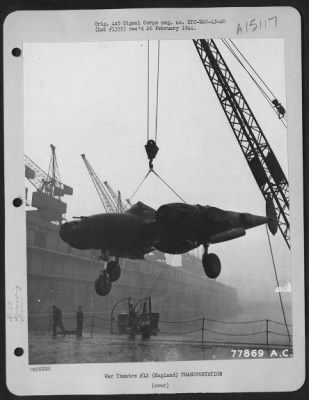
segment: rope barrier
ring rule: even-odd
[[[269,330],[268,333],[269,333],[281,336],[289,337],[290,339],[290,335],[277,332],[276,332]]]
[[[247,346],[254,346],[254,347],[258,346],[265,349],[269,347],[270,346],[264,343],[254,342],[244,342],[246,343],[218,340],[213,340],[207,341],[205,340],[203,344],[206,345],[214,345],[220,347],[240,346],[239,347],[246,345]],[[272,349],[273,348],[280,348],[285,349],[286,347],[291,348],[291,345],[284,344],[280,344],[276,343],[277,344],[271,344]]]
[[[236,346],[240,347],[245,345],[246,346],[254,347],[258,346],[265,349],[269,347],[269,346],[264,343],[256,342],[244,342],[246,343],[232,341],[214,340],[205,340],[202,342],[197,339],[193,339],[189,338],[191,339],[181,339],[183,340],[175,339],[169,339],[169,342],[180,343],[190,343],[198,345],[202,347],[205,346],[210,346],[227,347]],[[291,349],[291,345],[285,344],[281,344],[275,343],[277,344],[271,344],[272,348],[284,349],[288,347],[289,348]],[[165,342],[166,340],[165,338],[159,339],[161,338],[156,338],[156,341],[161,342]]]
[[[268,321],[278,325],[285,326],[287,325],[285,323],[281,323],[273,320],[268,320]],[[291,324],[287,324],[289,326],[293,326]]]
[[[160,329],[160,333],[169,334],[189,334],[197,332],[199,332],[203,329],[200,328],[198,329],[197,329],[189,331],[180,331],[176,332],[168,331],[161,331]]]
[[[205,334],[209,333],[210,334],[219,336],[216,341],[227,346],[229,342],[224,337],[236,337],[240,338],[261,335],[266,335],[265,343],[260,344],[267,347],[268,345],[275,346],[291,346],[291,336],[288,331],[288,334],[269,329],[269,323],[273,323],[280,326],[284,326],[285,324],[274,320],[262,319],[258,320],[238,321],[225,321],[201,317],[187,320],[176,320],[172,321],[166,320],[161,320],[160,325],[195,324],[199,324],[193,328],[195,329],[183,330],[164,330],[159,329],[157,333],[164,335],[177,335],[180,337],[173,340],[183,342],[187,339],[181,337],[183,336],[197,333],[201,333],[201,338],[196,338],[196,343],[205,343],[210,342],[205,339]],[[83,330],[93,338],[94,332],[97,334],[105,334],[106,331],[110,334],[127,334],[128,332],[119,326],[115,329],[111,330],[111,324],[115,323],[115,318],[112,320],[97,316],[93,314],[86,316],[87,323],[84,319],[84,325]],[[205,322],[209,322],[222,324],[239,325],[259,323],[265,322],[267,328],[259,331],[240,333],[235,333],[219,331],[205,327]],[[285,338],[289,338],[289,344],[269,343],[269,339],[270,335],[274,335]],[[64,320],[65,327],[66,325],[65,321],[67,320],[71,321],[73,317],[68,315]],[[250,345],[250,343],[241,341],[236,344]],[[48,333],[51,333],[51,326],[49,321]],[[77,334],[73,328],[71,334]],[[45,321],[46,315],[41,316]],[[103,321],[106,323],[102,324],[98,321]],[[168,338],[169,341],[174,339]],[[160,340],[160,338],[156,338],[156,340]]]
[[[208,332],[220,335],[231,336],[248,336],[261,334],[266,333],[265,329],[264,331],[260,331],[251,333],[243,334],[234,334],[221,332],[210,330],[206,328],[204,330]]]
[[[277,325],[284,326],[286,326],[285,323],[280,322],[270,319],[249,320],[247,321],[229,321],[219,320],[208,318],[200,318],[202,317],[188,320],[176,320],[172,321],[164,320],[160,320],[160,323],[167,324],[180,324],[191,323],[201,321],[206,321],[219,323],[224,324],[237,325],[241,325],[257,323],[265,322],[267,321]],[[110,322],[110,319],[99,317],[95,315],[87,315],[84,320],[90,319],[91,320],[98,320],[108,322]],[[37,315],[36,316],[32,316],[30,317],[39,318],[46,318],[49,316],[43,315],[41,316]],[[74,316],[66,316],[65,319],[68,320],[76,319],[76,317]],[[292,326],[291,324],[287,324],[288,326]]]
[[[160,320],[160,323],[174,324],[183,323],[189,323],[198,321],[202,321],[204,319],[200,318],[198,319],[189,320],[177,321],[170,321]]]
[[[225,324],[247,324],[265,322],[266,320],[267,319],[260,320],[244,321],[236,322],[238,321],[231,322],[233,321],[223,321],[217,320],[206,318],[205,321],[215,322]]]
[[[189,341],[201,344],[205,344],[209,343],[226,345],[231,345],[234,343],[238,345],[259,345],[267,347],[270,346],[291,346],[291,335],[267,329],[269,322],[273,322],[274,324],[283,325],[282,323],[272,320],[267,319],[244,321],[224,321],[207,318],[194,318],[196,319],[174,321],[162,320],[159,322],[162,324],[182,324],[199,323],[201,326],[188,330],[163,330],[159,329],[158,333],[162,335],[176,335],[180,337],[174,339],[176,341],[181,343],[186,341],[185,336],[188,335],[200,333],[201,337],[200,338],[193,336]],[[88,323],[84,323],[84,337],[88,334],[93,338],[95,331],[97,336],[104,333],[124,335],[130,333],[125,330],[111,330],[111,325],[114,321],[99,317],[93,314],[92,316],[88,315]],[[264,329],[259,331],[242,333],[238,333],[224,332],[211,329],[205,328],[205,321],[227,324],[248,324],[266,322],[266,330]],[[238,338],[262,335],[266,335],[266,339],[265,343],[250,343],[246,341],[232,342],[226,340],[225,338],[232,337]],[[282,337],[289,338],[289,344],[271,343],[269,341],[269,335],[274,335]],[[206,340],[205,334],[208,334],[219,336],[214,340]],[[99,324],[98,321],[109,322],[108,326]],[[72,335],[79,333],[73,329],[70,333]],[[156,336],[156,341],[165,339]],[[51,333],[51,327],[49,326],[48,332]],[[167,341],[174,341],[170,337]],[[71,320],[73,318],[68,316],[67,319]],[[43,319],[46,316],[42,316]]]

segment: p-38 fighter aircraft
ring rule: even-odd
[[[157,211],[139,201],[124,213],[110,213],[94,215],[87,217],[82,217],[78,220],[64,223],[60,229],[60,237],[71,246],[78,249],[96,249],[101,250],[101,259],[106,263],[95,283],[95,288],[98,295],[105,296],[110,292],[112,283],[120,277],[120,267],[119,258],[144,259],[144,255],[155,250],[171,254],[181,254],[203,245],[205,250],[202,258],[202,262],[205,273],[208,277],[214,279],[220,275],[221,265],[218,255],[208,252],[209,245],[235,239],[245,235],[246,230],[267,223],[272,234],[276,233],[278,225],[275,209],[271,197],[266,200],[266,216],[261,216],[224,210],[210,206],[192,205],[180,203],[173,203],[162,205]]]

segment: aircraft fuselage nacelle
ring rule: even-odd
[[[134,215],[126,214],[110,213],[112,214],[102,214],[94,215],[78,221],[67,222],[60,227],[60,237],[71,246],[80,249],[98,249],[103,251],[107,251],[112,255],[120,257],[127,257],[131,255],[145,253],[147,250],[140,235],[141,226],[144,224],[143,218]]]
[[[161,206],[156,213],[156,220],[160,227],[161,237],[165,240],[172,237],[187,240],[190,238],[191,241],[201,243],[199,244],[211,242],[211,237],[218,234],[240,228],[245,229],[249,229],[268,222],[268,217],[254,215],[247,213],[241,213],[230,211],[225,211],[215,207],[209,206],[191,205],[180,203],[172,203]]]
[[[101,251],[101,259],[105,261],[105,266],[95,283],[95,290],[100,296],[105,296],[110,292],[112,283],[118,280],[120,276],[120,269],[119,258],[143,259],[145,254],[157,249],[162,252],[172,254],[183,254],[203,244],[204,251],[202,262],[205,273],[210,279],[215,279],[219,276],[221,269],[221,263],[219,257],[213,253],[208,253],[208,245],[235,239],[245,235],[246,230],[267,223],[272,234],[276,233],[278,225],[275,208],[270,197],[266,204],[266,217],[245,213],[227,211],[211,206],[192,205],[180,203],[163,204],[157,211],[140,202],[136,204],[124,213],[114,213],[100,214],[82,218],[78,221],[67,222],[60,227],[60,237],[72,247],[80,249],[97,249]],[[110,259],[115,256],[115,260]]]

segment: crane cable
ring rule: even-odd
[[[250,64],[248,60],[231,39],[229,39],[229,41],[232,45],[245,61],[253,71],[260,80],[264,85],[273,97],[276,98],[275,94],[274,94],[270,88],[262,78],[257,72],[254,67]]]
[[[273,267],[275,275],[278,291],[280,302],[282,312],[284,320],[284,324],[286,328],[287,334],[289,339],[289,343],[291,343],[291,337],[288,326],[286,316],[282,298],[280,289],[279,280],[276,267],[274,258],[273,251],[269,234],[267,225],[265,225],[266,230],[267,234],[270,251],[272,260]]]
[[[227,41],[226,39],[222,39],[222,41],[227,48],[239,63],[248,74],[250,77],[260,90],[265,98],[271,103],[271,98],[261,86],[254,77],[245,66],[244,64],[228,42]]]
[[[159,94],[159,81],[160,63],[160,39],[158,42],[158,50],[157,67],[157,85],[156,102],[156,113],[155,130],[155,143],[157,140],[158,122],[158,112]]]
[[[240,64],[248,74],[253,81],[259,89],[269,104],[271,105],[271,99],[270,97],[256,80],[244,65],[240,59],[232,48],[225,39],[222,39],[222,41],[228,49]]]
[[[146,42],[148,43],[147,58],[147,142],[149,139],[149,40]]]
[[[129,200],[131,201],[132,199],[138,191],[142,185],[145,181],[146,179],[149,175],[151,171],[151,169],[149,169],[149,170],[142,180],[137,187],[133,193],[130,197]]]
[[[159,94],[159,86],[160,64],[160,40],[158,40],[158,47],[157,66],[156,89],[156,108],[155,131],[155,139],[154,143],[155,145],[157,140],[158,126],[158,116]],[[184,199],[161,177],[158,173],[154,171],[152,164],[152,159],[150,163],[150,168],[129,199],[130,200],[133,198],[147,178],[150,174],[152,172],[183,202],[186,203]],[[148,39],[147,54],[147,139],[148,143],[153,141],[149,140],[150,134],[149,123],[150,125],[149,110],[150,106],[149,95],[150,97],[149,91],[149,87],[150,63],[149,41]]]
[[[222,39],[222,41],[227,48],[248,74],[259,90],[270,106],[273,111],[274,111],[277,116],[278,114],[274,106],[270,96],[266,92],[255,78],[246,67],[230,44],[224,39]],[[230,38],[230,41],[247,63],[264,85],[265,87],[276,100],[276,97],[271,90],[264,81],[258,74],[254,68],[253,68],[249,62],[232,41]],[[280,120],[282,124],[286,127],[287,127],[286,122],[286,116],[284,115]]]
[[[256,85],[259,90],[275,113],[277,116],[278,114],[271,99],[271,98],[257,81],[248,70],[232,48],[230,44],[225,40],[222,40],[222,41],[234,56],[236,59],[248,74],[253,81]],[[230,38],[230,43],[235,47],[238,52],[243,58],[248,65],[253,71],[263,84],[264,86],[269,92],[273,97],[275,99],[277,98],[274,94],[257,72],[238,48],[232,41]],[[287,127],[286,122],[286,117],[285,115],[281,118],[280,119],[282,124],[286,127]]]
[[[161,181],[163,183],[184,203],[186,203],[186,201],[170,186],[158,173],[153,170],[155,169],[149,169],[148,171],[142,180],[133,193],[130,197],[129,200],[131,201],[133,197],[134,197],[145,181],[152,171]]]
[[[169,189],[184,203],[186,203],[186,201],[171,187],[162,177],[161,178],[159,174],[152,169],[148,172],[153,172]]]
[[[150,54],[149,41],[148,39],[147,54],[147,141],[149,140],[150,134],[150,99],[149,101],[150,93]],[[155,142],[157,141],[158,123],[158,114],[159,92],[159,85],[160,63],[160,41],[158,41],[158,45],[157,66],[156,89],[156,109],[155,130]]]
[[[160,41],[158,41],[158,46],[157,69],[156,93],[156,108],[155,131],[155,142],[157,141],[158,123],[158,113],[159,93],[159,89],[160,55]],[[165,181],[151,167],[144,177],[141,182],[131,196],[130,200],[134,197],[145,181],[152,171],[177,197],[178,197],[184,202],[185,202],[169,184]],[[150,70],[149,61],[149,39],[148,41],[147,64],[147,143],[149,140],[149,83],[149,68]],[[170,266],[169,264],[167,268],[163,269],[154,282],[152,286],[149,291],[149,296],[151,296],[158,284],[166,273]]]

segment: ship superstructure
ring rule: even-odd
[[[59,236],[59,226],[40,218],[40,214],[30,210],[27,214],[27,254],[28,276],[28,303],[30,322],[35,323],[35,316],[49,314],[52,305],[57,304],[65,313],[75,312],[78,306],[82,304],[85,311],[100,313],[108,313],[119,299],[127,297],[138,298],[151,295],[154,309],[159,310],[163,319],[185,319],[203,315],[221,318],[235,314],[238,308],[237,301],[237,293],[235,289],[216,281],[211,281],[205,277],[190,271],[189,266],[183,267],[170,266],[164,262],[149,259],[144,261],[122,259],[122,274],[109,295],[103,298],[96,294],[94,288],[94,281],[103,265],[98,252],[90,250],[82,251],[72,248],[61,240]]]
[[[108,315],[114,306],[120,299],[129,297],[137,299],[151,295],[153,308],[160,313],[162,319],[169,320],[183,320],[203,316],[220,318],[232,316],[238,311],[237,294],[235,289],[219,282],[210,280],[203,276],[197,266],[200,261],[192,256],[183,256],[183,266],[175,266],[169,265],[164,257],[159,257],[155,254],[151,254],[144,260],[133,260],[125,259],[121,260],[122,273],[119,281],[115,282],[113,289],[108,296],[102,298],[95,293],[94,282],[103,265],[99,251],[74,249],[60,239],[59,233],[61,218],[66,211],[67,205],[63,200],[42,191],[38,183],[32,195],[32,202],[27,204],[32,207],[26,212],[27,240],[28,303],[29,329],[45,328],[46,324],[42,326],[42,317],[50,315],[51,307],[55,304],[61,308],[64,313],[75,313],[78,306],[82,305],[85,312]],[[29,162],[25,173],[33,180],[37,178],[35,172],[29,175]],[[50,174],[46,176],[40,180],[50,181]],[[52,182],[60,182],[60,178],[54,177]],[[72,194],[74,189],[70,188],[66,194]]]

